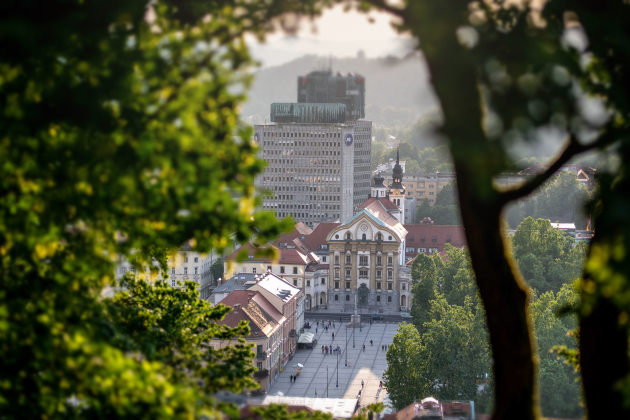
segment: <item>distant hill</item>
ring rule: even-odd
[[[437,102],[429,86],[426,68],[418,54],[413,54],[403,58],[390,57],[373,59],[367,58],[332,58],[332,72],[354,72],[366,77],[366,119],[372,119],[375,123],[389,125],[390,120],[399,120],[402,125],[411,125],[422,115],[436,107]],[[269,105],[274,102],[293,102],[297,100],[297,77],[329,65],[329,58],[312,55],[307,55],[279,66],[262,69],[256,72],[253,86],[249,93],[249,99],[243,108],[241,114],[243,118],[253,123],[262,122],[266,117],[269,122]]]

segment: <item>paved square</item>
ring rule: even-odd
[[[387,366],[386,357],[382,346],[391,344],[398,327],[398,323],[364,323],[362,330],[346,328],[347,323],[335,322],[335,327],[330,327],[326,333],[321,322],[315,333],[316,321],[311,320],[313,327],[307,331],[313,333],[318,341],[315,350],[297,350],[292,360],[288,362],[284,372],[280,373],[277,380],[267,391],[267,395],[275,395],[279,390],[286,396],[304,397],[357,398],[361,390],[360,405],[366,405],[376,402],[382,402],[387,393],[385,389],[378,388],[383,374]],[[298,363],[302,363],[304,367],[295,382],[289,382],[290,375],[296,375],[293,366]],[[341,346],[341,352],[325,355],[320,348],[327,346]],[[363,389],[361,383],[362,379],[364,382]],[[332,339],[333,332],[336,337]]]

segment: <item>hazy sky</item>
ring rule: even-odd
[[[260,44],[253,39],[249,43],[253,55],[262,62],[263,67],[276,66],[307,54],[313,54],[325,56],[331,54],[338,57],[356,56],[359,50],[364,50],[366,57],[375,57],[391,55],[402,56],[413,50],[414,41],[408,36],[400,35],[390,26],[391,16],[383,13],[375,13],[365,14],[352,11],[345,13],[341,5],[324,12],[322,16],[314,21],[316,32],[312,30],[313,24],[305,19],[301,24],[301,28],[296,36],[291,36],[281,33],[276,33],[267,37],[266,43]],[[374,23],[368,22],[368,16],[374,18]]]

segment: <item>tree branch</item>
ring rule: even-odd
[[[532,180],[519,188],[507,191],[500,194],[498,200],[502,207],[510,202],[526,196],[530,194],[539,187],[552,176],[566,163],[572,158],[578,154],[597,148],[603,147],[618,139],[620,133],[615,130],[609,130],[606,134],[596,141],[588,145],[580,144],[575,136],[571,135],[569,139],[569,143],[563,152],[551,166],[547,170],[540,174],[535,176]]]
[[[405,10],[394,7],[388,4],[386,0],[367,0],[367,2],[380,9],[399,17],[404,20],[405,16]]]

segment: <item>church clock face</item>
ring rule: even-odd
[[[351,146],[353,143],[353,138],[352,134],[348,133],[345,138],[345,143],[347,146]]]

